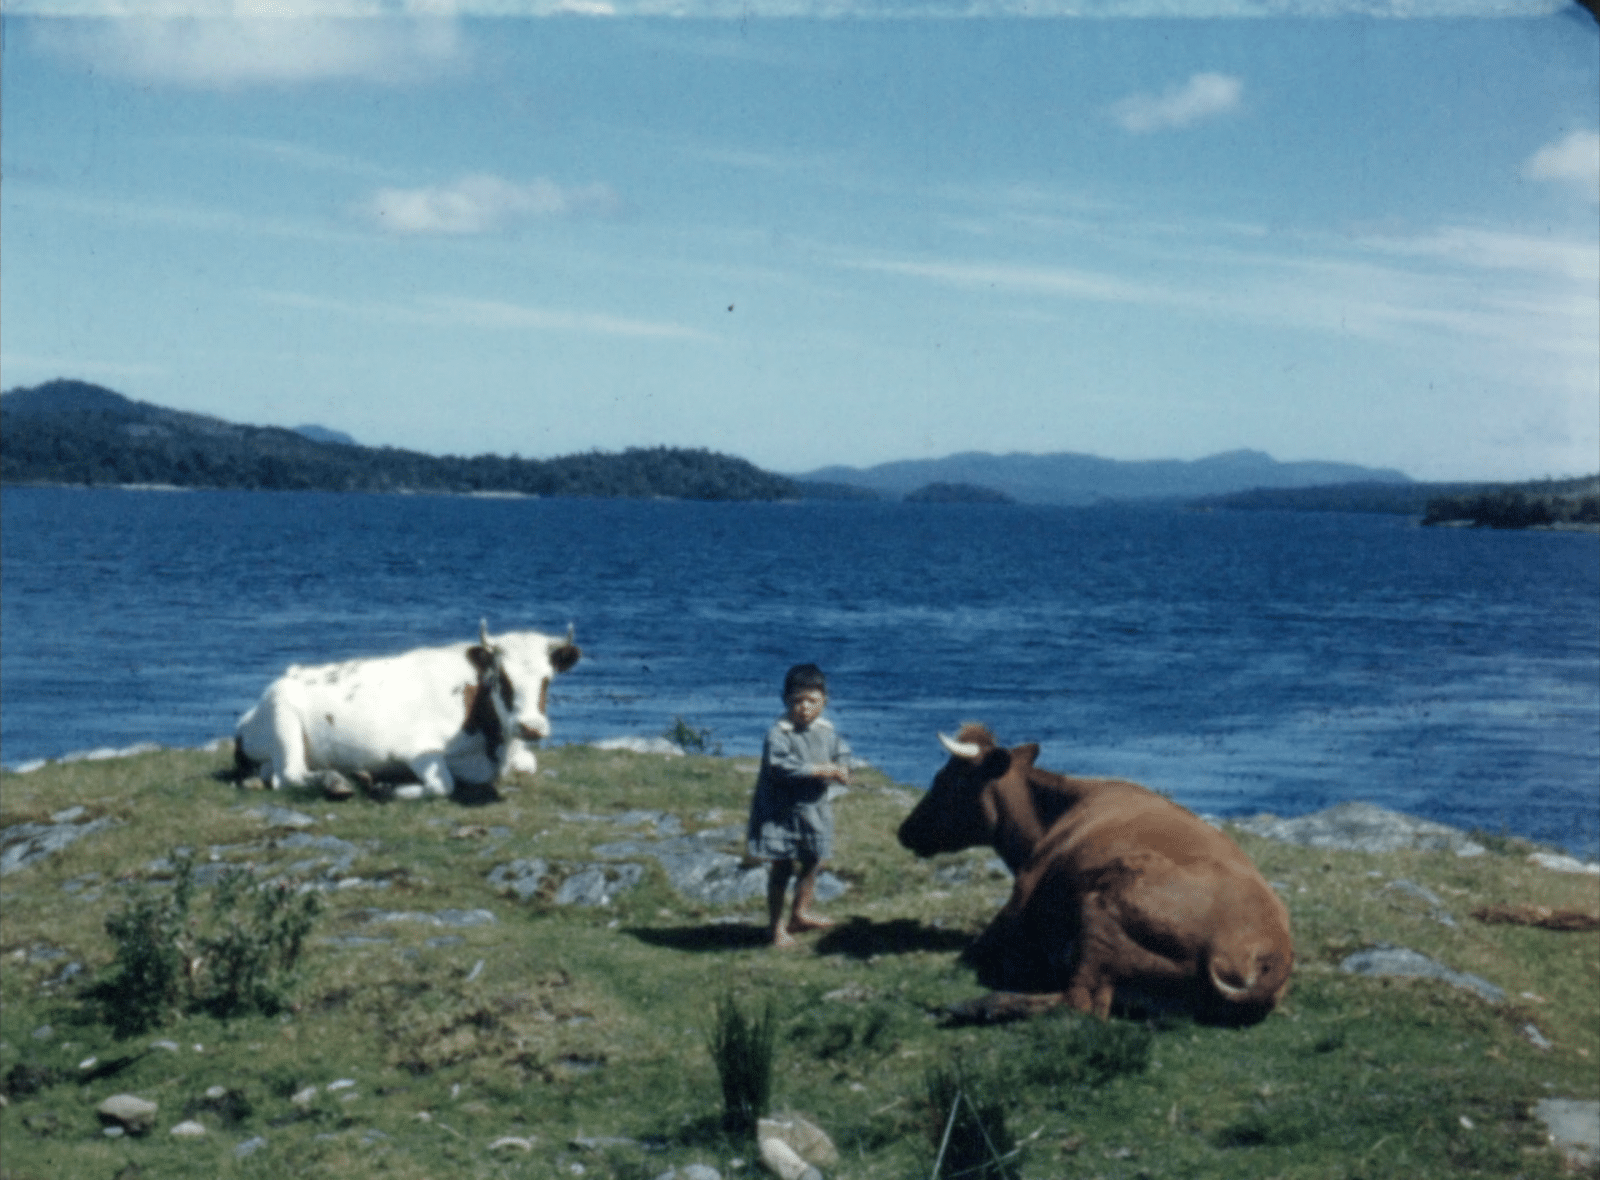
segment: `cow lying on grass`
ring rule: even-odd
[[[1012,991],[1054,993],[1010,1002],[1012,1008],[1033,1011],[1057,1002],[1106,1018],[1114,1002],[1185,1007],[1203,1020],[1244,1024],[1262,1019],[1285,993],[1293,966],[1288,910],[1235,842],[1181,807],[1137,784],[1118,780],[1072,778],[1036,768],[1037,744],[1002,749],[984,726],[967,725],[955,740],[939,735],[951,758],[898,832],[900,843],[921,857],[990,843],[1016,878],[1010,900],[966,954],[987,985]],[[1007,1001],[996,1000],[988,1015],[1006,1015]]]
[[[291,666],[241,719],[236,732],[236,766],[242,776],[256,773],[273,788],[314,785],[337,791],[342,774],[390,780],[415,778],[394,792],[400,798],[450,795],[458,784],[489,785],[507,770],[534,772],[538,760],[527,744],[548,736],[547,693],[552,677],[573,667],[582,655],[569,632],[563,640],[535,632],[507,632],[491,642],[483,624],[478,642],[419,649],[396,656],[314,666]]]

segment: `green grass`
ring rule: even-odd
[[[598,910],[497,896],[484,875],[517,856],[570,865],[620,833],[612,825],[566,818],[648,808],[675,813],[690,830],[742,822],[756,768],[749,760],[646,756],[568,746],[542,752],[540,775],[516,779],[490,804],[329,802],[307,796],[242,793],[215,777],[226,755],[174,751],[0,778],[0,825],[39,819],[74,804],[122,822],[0,882],[0,1070],[9,1098],[0,1112],[0,1171],[7,1180],[133,1177],[526,1177],[649,1180],[673,1166],[707,1162],[731,1179],[759,1173],[748,1139],[723,1130],[723,1093],[709,1047],[721,997],[776,1016],[772,1108],[807,1113],[840,1145],[836,1176],[904,1180],[931,1174],[930,1078],[970,1079],[979,1108],[999,1107],[1021,1177],[1185,1178],[1554,1177],[1562,1171],[1527,1109],[1542,1096],[1600,1097],[1600,938],[1474,922],[1476,905],[1510,902],[1597,908],[1596,880],[1548,873],[1513,855],[1327,853],[1239,837],[1292,906],[1299,963],[1287,1003],[1259,1027],[1232,1031],[1177,1021],[1096,1025],[1066,1013],[1001,1027],[945,1027],[939,1009],[982,992],[956,956],[1003,900],[1009,883],[982,870],[986,849],[921,863],[893,841],[912,794],[868,772],[840,804],[836,869],[852,889],[827,909],[841,925],[785,953],[763,947],[764,902],[719,909],[685,901],[652,863],[643,884]],[[179,844],[205,866],[211,846],[261,842],[263,827],[244,810],[264,803],[291,806],[319,818],[315,830],[359,845],[351,876],[388,885],[332,891],[306,943],[287,1011],[222,1018],[193,1011],[120,1040],[81,986],[110,972],[115,949],[104,922]],[[1342,955],[1380,940],[1407,945],[1501,985],[1510,999],[1498,1007],[1436,982],[1362,980],[1336,971]],[[102,1098],[126,1090],[161,1104],[155,1131],[142,1139],[105,1139],[93,1111]],[[458,929],[362,923],[366,910],[490,909],[497,922]],[[1436,892],[1459,924],[1452,930],[1384,883],[1403,876]],[[166,1131],[187,1116],[208,1126],[204,1140],[175,1140]],[[934,870],[970,860],[970,884],[943,885]],[[1520,1031],[1531,1021],[1556,1047],[1540,1053]],[[504,1135],[534,1139],[533,1151],[488,1148]],[[240,1160],[234,1148],[259,1135],[268,1145]],[[263,850],[257,859],[287,863],[307,854]],[[85,966],[77,980],[54,984],[69,961]]]

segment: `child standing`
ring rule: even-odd
[[[767,732],[748,825],[748,851],[755,858],[770,860],[767,894],[772,945],[785,948],[794,944],[792,934],[832,926],[832,922],[810,912],[820,865],[832,853],[834,822],[827,792],[831,783],[848,783],[851,749],[822,713],[828,699],[825,674],[813,663],[792,666],[784,678],[783,697],[787,712]],[[799,867],[789,922],[784,926],[782,915],[787,885]]]

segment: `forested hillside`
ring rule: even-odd
[[[1390,484],[1356,483],[1304,488],[1264,488],[1197,499],[1193,506],[1248,510],[1369,512],[1421,516],[1425,525],[1468,524],[1485,527],[1516,528],[1543,525],[1600,523],[1600,477],[1591,476],[1576,479],[1535,481],[1512,484],[1478,482]]]
[[[357,491],[496,492],[551,496],[662,497],[709,500],[776,500],[801,495],[794,481],[762,470],[744,460],[704,450],[661,447],[536,460],[487,455],[438,457],[389,447],[377,448],[318,441],[290,429],[242,425],[135,401],[98,386],[72,381],[58,381],[11,391],[0,398],[0,482],[96,485],[160,484],[191,488]]]

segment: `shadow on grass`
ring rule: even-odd
[[[831,929],[813,943],[803,937],[791,953],[805,954],[808,949],[818,955],[835,955],[864,960],[873,956],[919,952],[958,952],[972,940],[967,933],[928,926],[906,918],[880,923],[859,916]],[[631,927],[625,932],[647,944],[687,952],[716,952],[769,946],[769,934],[764,924],[717,923],[686,927]]]
[[[649,945],[686,952],[713,952],[752,948],[769,944],[769,934],[764,924],[719,924],[679,927],[628,927],[624,932]]]
[[[863,917],[852,917],[846,922],[826,932],[816,944],[816,953],[820,955],[839,955],[850,958],[865,959],[873,956],[919,952],[958,952],[973,940],[969,933],[930,926],[911,919],[896,919],[884,922],[875,922]]]

